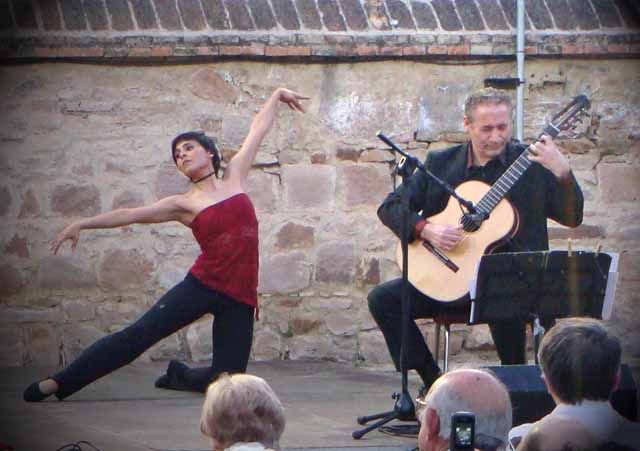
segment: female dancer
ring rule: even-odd
[[[72,250],[76,247],[81,230],[119,227],[135,223],[155,223],[178,221],[191,229],[202,251],[184,280],[171,289],[146,313],[134,323],[123,330],[98,340],[62,371],[48,378],[30,385],[22,395],[26,402],[38,402],[53,394],[61,400],[101,377],[131,362],[155,343],[193,322],[207,313],[213,314],[213,359],[211,367],[191,368],[177,361],[171,361],[165,374],[156,381],[156,387],[204,392],[210,382],[222,373],[245,372],[252,343],[254,310],[257,306],[258,260],[258,224],[252,204],[245,191],[246,179],[262,140],[273,124],[279,102],[285,103],[292,109],[304,113],[300,100],[309,98],[280,87],[274,92],[254,119],[240,150],[230,161],[222,178],[218,178],[220,157],[214,142],[203,133],[189,132],[176,136],[171,145],[173,159],[179,171],[194,183],[187,193],[168,197],[148,206],[117,210],[73,222],[61,232],[50,246],[55,254],[66,240],[71,241]]]

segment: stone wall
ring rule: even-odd
[[[68,361],[94,339],[126,326],[183,276],[199,251],[188,229],[176,224],[136,225],[119,229],[84,231],[74,254],[66,246],[58,256],[51,255],[48,243],[70,220],[121,207],[139,206],[186,189],[189,183],[174,168],[168,147],[172,137],[183,130],[200,129],[218,137],[226,159],[238,148],[256,111],[275,87],[287,86],[311,96],[304,117],[282,108],[275,127],[266,138],[250,177],[249,193],[257,209],[261,230],[260,320],[256,325],[253,359],[320,358],[363,364],[390,363],[383,341],[366,308],[366,294],[375,284],[399,275],[393,256],[396,238],[377,221],[376,206],[393,187],[390,172],[394,158],[374,136],[380,128],[419,157],[462,140],[462,104],[468,91],[481,87],[486,77],[511,75],[514,63],[489,61],[481,64],[398,61],[305,64],[272,62],[228,61],[166,66],[115,66],[44,62],[0,67],[2,121],[0,127],[0,254],[0,366],[55,364]],[[621,275],[611,325],[623,340],[626,360],[638,365],[640,262],[640,130],[638,126],[640,80],[638,59],[547,59],[526,61],[526,138],[534,138],[550,113],[579,92],[592,96],[593,116],[576,136],[560,140],[586,195],[585,223],[573,231],[551,223],[552,248],[566,248],[566,238],[572,237],[574,249],[592,249],[601,242],[604,250],[621,252]],[[158,344],[144,355],[144,359],[184,358],[207,360],[210,356],[210,316]],[[470,357],[492,346],[485,327],[455,329],[453,351]],[[422,322],[426,334],[433,340],[432,325]]]

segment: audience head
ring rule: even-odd
[[[567,404],[579,404],[585,399],[607,401],[619,382],[619,375],[621,356],[620,342],[612,335],[596,320],[583,318],[574,318],[559,323],[549,330],[543,338],[539,352],[539,360],[546,383],[550,393],[556,401]]]
[[[518,451],[599,451],[600,445],[585,425],[573,418],[561,416],[557,416],[553,418],[543,419],[532,428],[521,441],[517,448]]]
[[[451,415],[456,412],[465,411],[473,413],[475,417],[476,448],[484,450],[501,450],[505,449],[508,434],[512,424],[512,411],[510,398],[507,388],[492,374],[486,371],[474,369],[461,369],[446,373],[438,379],[431,387],[424,400],[424,406],[419,412],[421,427],[419,437],[419,445],[420,451],[431,451],[448,449],[451,429]]]
[[[200,426],[202,433],[213,440],[214,450],[219,451],[241,442],[259,442],[268,448],[279,449],[279,440],[285,428],[284,408],[277,396],[271,388],[263,379],[256,376],[245,374],[228,375],[224,374],[208,387],[205,401],[202,410]]]

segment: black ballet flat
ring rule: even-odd
[[[23,398],[25,402],[39,402],[45,399],[51,395],[45,394],[39,388],[39,381],[37,381],[28,386],[23,393]]]
[[[155,387],[159,388],[183,391],[192,391],[194,390],[185,383],[184,376],[185,371],[189,369],[188,366],[176,360],[171,360],[168,366],[166,374],[159,377],[155,382]]]

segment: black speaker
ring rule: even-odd
[[[495,374],[507,387],[511,397],[513,413],[513,425],[516,426],[525,423],[535,422],[552,411],[555,407],[555,403],[548,393],[544,382],[541,377],[541,371],[539,365],[507,365],[505,366],[490,366],[486,368]],[[622,365],[620,387],[613,394],[611,400],[612,406],[623,416],[632,421],[637,421],[637,389],[630,370],[627,365]]]

